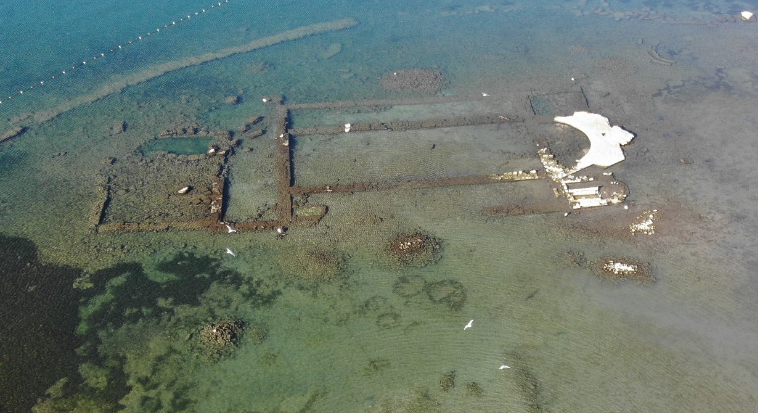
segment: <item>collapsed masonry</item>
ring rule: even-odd
[[[482,208],[485,214],[512,215],[569,211],[573,209],[617,205],[625,200],[628,188],[607,172],[595,177],[577,173],[592,165],[608,167],[624,159],[620,146],[629,143],[634,135],[616,126],[611,127],[607,118],[587,112],[586,98],[581,90],[564,92],[514,95],[495,105],[490,104],[494,99],[486,96],[469,99],[442,97],[413,100],[386,100],[285,104],[279,99],[270,99],[273,111],[268,131],[252,134],[249,139],[268,135],[273,137],[273,187],[269,211],[251,219],[233,222],[226,220],[226,209],[234,192],[228,190],[229,159],[233,159],[240,143],[247,136],[241,131],[237,135],[216,133],[216,138],[207,154],[184,157],[170,155],[169,163],[193,162],[204,166],[200,169],[180,167],[170,169],[174,171],[195,171],[156,180],[152,170],[141,179],[155,183],[142,188],[133,182],[127,187],[118,187],[119,178],[106,172],[99,189],[100,199],[93,211],[91,220],[94,230],[111,232],[209,229],[214,232],[241,231],[262,231],[316,224],[329,210],[324,203],[299,202],[314,194],[337,196],[369,191],[406,190],[546,181],[556,196],[553,201],[540,200],[533,204],[513,203]],[[398,133],[446,128],[450,129],[486,125],[534,125],[555,125],[556,122],[573,126],[586,134],[591,144],[589,151],[571,168],[564,167],[555,159],[546,143],[540,144],[533,168],[503,172],[422,178],[357,180],[339,179],[333,182],[297,184],[293,139],[309,136],[318,139],[352,139],[364,132]],[[329,120],[312,126],[290,125],[292,111],[373,111],[383,113],[379,108],[412,107],[418,112],[438,115],[404,120],[391,119],[348,123]],[[483,105],[483,109],[468,115],[439,115],[433,110],[424,111],[425,107],[449,104]],[[130,191],[139,193],[139,200],[173,203],[169,212],[156,205],[135,206],[133,198],[123,205]],[[136,160],[133,167],[149,166],[150,162]],[[145,211],[136,215],[127,215],[135,211]],[[575,112],[572,116],[555,116]]]

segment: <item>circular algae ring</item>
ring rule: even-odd
[[[460,281],[449,279],[427,283],[424,289],[429,299],[432,303],[446,306],[452,311],[458,311],[462,309],[465,304],[467,297],[466,289]]]
[[[422,293],[424,290],[426,282],[421,276],[401,276],[393,285],[393,293],[404,298],[408,298],[416,296]]]

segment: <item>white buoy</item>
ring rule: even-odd
[[[144,35],[136,37],[139,41],[143,40],[147,36],[149,36],[162,32],[160,27],[153,32],[148,32]],[[177,20],[172,20],[170,24],[163,24],[164,29],[177,25],[177,22],[181,22],[185,20],[183,17]],[[71,66],[70,70],[75,70],[80,67],[88,66],[88,63],[93,63],[88,60],[82,60],[80,65]],[[112,53],[123,48],[123,44],[120,44],[108,50]],[[105,53],[99,53],[91,58],[96,61],[106,55]],[[230,1],[226,0],[223,2],[217,2],[218,7],[219,6]],[[133,40],[129,40],[126,44],[130,45],[134,43]],[[191,14],[186,14],[187,21],[191,18]],[[199,15],[201,12],[194,12],[194,15]],[[202,13],[206,13],[206,9],[202,9]],[[216,4],[212,4],[211,8],[216,7]],[[67,71],[60,72],[65,75]],[[53,76],[49,79],[54,79],[57,77]],[[33,87],[28,88],[33,90]],[[19,93],[23,95],[23,92]]]

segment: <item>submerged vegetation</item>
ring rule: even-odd
[[[0,236],[0,335],[0,412],[28,412],[40,395],[62,377],[76,376],[79,361],[74,351],[82,340],[73,333],[76,325],[79,293],[71,287],[81,272],[73,268],[42,264],[39,260],[36,246],[26,239]]]
[[[429,235],[419,232],[407,234],[399,234],[389,241],[386,247],[387,254],[390,260],[391,266],[400,268],[407,267],[423,267],[439,260],[441,252],[441,241]]]
[[[312,247],[289,251],[291,250],[284,251],[279,260],[279,266],[284,276],[288,279],[311,284],[338,280],[346,277],[346,257],[338,251],[321,247]]]
[[[123,264],[94,273],[88,278],[91,286],[80,310],[81,322],[76,330],[84,343],[76,352],[90,361],[79,366],[77,378],[37,404],[37,412],[74,411],[114,411],[115,405],[125,411],[144,412],[173,411],[186,410],[193,402],[193,397],[185,391],[193,385],[190,372],[232,356],[237,348],[243,344],[244,331],[249,331],[252,344],[259,344],[266,336],[265,330],[244,319],[261,307],[271,305],[281,293],[260,280],[223,268],[220,259],[179,252],[175,257],[156,266],[158,273],[149,275],[141,265],[133,263]]]

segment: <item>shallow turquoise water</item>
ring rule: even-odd
[[[195,138],[182,137],[178,138],[172,138],[160,139],[150,142],[141,148],[141,151],[145,154],[156,152],[167,152],[179,155],[203,154],[207,151],[209,146],[212,142],[212,138]]]
[[[193,2],[89,2],[0,5],[2,57],[0,68],[0,133],[24,125],[25,132],[0,144],[0,320],[0,411],[303,412],[698,411],[751,412],[758,394],[755,256],[752,165],[756,150],[752,133],[758,84],[757,23],[740,20],[739,12],[758,9],[756,2],[558,1],[440,2]],[[527,205],[552,197],[549,187],[481,185],[374,192],[319,193],[295,202],[327,206],[327,215],[313,227],[292,227],[283,238],[271,232],[210,233],[205,231],[94,232],[92,222],[108,182],[128,182],[113,192],[111,202],[174,202],[191,171],[173,160],[147,162],[138,151],[166,130],[184,127],[231,131],[239,142],[222,171],[228,179],[225,206],[229,222],[275,217],[275,113],[262,99],[282,95],[287,104],[377,99],[459,99],[459,103],[386,104],[370,108],[297,110],[290,120],[293,128],[492,114],[525,118],[523,123],[318,136],[292,139],[294,183],[339,185],[356,181],[445,178],[541,168],[533,143],[545,139],[567,165],[587,148],[584,137],[531,116],[556,114],[555,93],[581,91],[589,108],[636,134],[625,161],[608,169],[631,189],[625,206],[539,215],[495,216],[482,211],[503,204]],[[295,38],[198,64],[193,59],[290,30],[351,17],[357,25]],[[653,284],[616,283],[596,277],[593,266],[611,256],[650,264],[656,280]],[[385,90],[380,79],[413,67],[441,72],[445,83],[433,94]],[[430,259],[399,266],[389,251],[396,235],[426,233],[440,243]],[[210,353],[207,333],[233,319],[244,327],[232,346]],[[661,212],[655,235],[630,235],[628,226],[653,208]],[[138,210],[182,221],[177,211],[159,207]],[[139,191],[161,184],[169,188],[154,199]],[[199,205],[212,193],[199,188],[187,195]],[[205,152],[211,138],[204,139],[194,152]],[[133,223],[141,217],[108,217]]]

